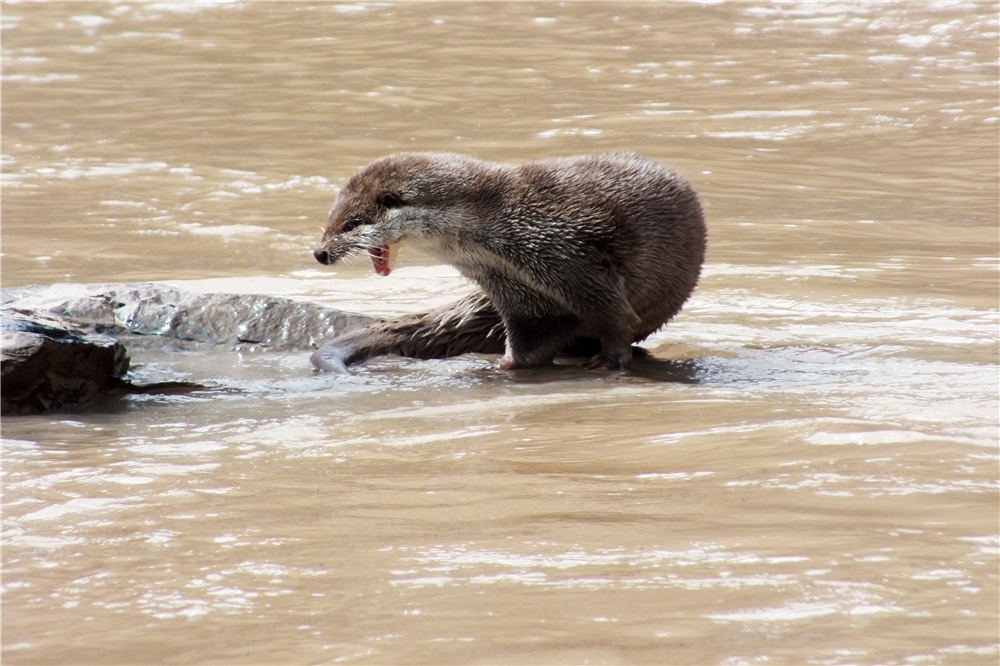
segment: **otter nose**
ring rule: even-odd
[[[329,256],[328,252],[324,249],[316,249],[314,252],[314,256],[319,263],[326,265],[329,263]]]

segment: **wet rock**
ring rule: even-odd
[[[0,415],[29,414],[67,407],[83,406],[111,392],[129,368],[129,358],[124,345],[110,337],[66,328],[64,322],[54,319],[35,316],[10,316],[4,312],[2,323],[2,343],[0,347]]]
[[[315,349],[340,334],[373,323],[374,318],[284,298],[261,295],[199,294],[152,283],[59,284],[48,287],[25,287],[3,291],[3,312],[40,315],[64,320],[70,325],[92,332],[105,334],[138,345],[141,337],[184,342],[186,348],[222,345],[235,349],[258,347],[281,351],[299,351]]]
[[[340,334],[373,323],[374,318],[289,299],[261,295],[199,294],[152,283],[106,284],[60,284],[47,287],[32,286],[2,290],[2,326],[2,414],[26,414],[84,405],[117,389],[126,392],[151,392],[199,389],[203,386],[181,382],[128,382],[129,358],[126,347],[160,346],[190,350],[218,348],[293,351],[313,350]]]

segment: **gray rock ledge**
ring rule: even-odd
[[[282,351],[313,350],[342,333],[365,326],[376,319],[313,304],[265,295],[199,294],[152,283],[65,284],[2,289],[0,364],[0,414],[25,414],[84,405],[117,389],[155,391],[156,386],[131,387],[126,376],[129,365],[128,347],[157,345],[190,351],[222,347],[237,350],[255,348]]]

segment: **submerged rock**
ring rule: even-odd
[[[311,351],[340,334],[370,324],[376,319],[285,298],[260,295],[199,294],[152,283],[104,284],[58,284],[47,287],[33,286],[2,290],[2,383],[2,414],[26,414],[86,404],[117,389],[135,392],[178,389],[184,382],[135,386],[123,379],[130,365],[126,347],[161,345],[193,350],[226,347],[232,349],[260,348],[281,351]]]

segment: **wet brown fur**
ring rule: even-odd
[[[612,153],[532,162],[518,166],[485,162],[456,154],[396,154],[376,161],[353,176],[340,193],[315,254],[322,263],[330,263],[358,250],[410,241],[451,264],[481,287],[482,292],[437,310],[382,322],[337,338],[313,355],[317,367],[334,370],[387,352],[420,358],[440,358],[468,352],[504,353],[503,369],[543,364],[568,347],[592,347],[597,353],[587,367],[629,367],[632,343],[643,340],[677,314],[696,286],[705,252],[706,232],[699,199],[683,177],[654,161],[629,153]]]

